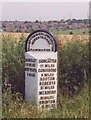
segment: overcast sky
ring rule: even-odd
[[[36,3],[38,2],[32,3],[34,2],[3,2],[2,5],[2,20],[13,20],[11,21],[16,20],[30,21],[41,20],[43,21],[48,20],[46,21],[51,20],[58,20],[71,18],[70,19],[76,18],[77,19],[83,18],[87,18],[89,14],[89,2],[61,2],[57,3],[49,2],[41,3],[43,2]]]

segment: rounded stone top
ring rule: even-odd
[[[30,34],[29,35],[26,40],[25,47],[25,52],[33,51],[36,52],[45,52],[43,51],[48,52],[56,52],[58,47],[57,45],[57,41],[56,40],[52,34],[45,30],[41,29],[42,30],[37,30],[33,32]]]

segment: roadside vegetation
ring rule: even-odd
[[[81,40],[74,39],[71,41],[66,41],[66,44],[62,44],[60,40],[61,45],[59,51],[59,64],[58,71],[59,69],[58,82],[58,109],[54,109],[50,111],[46,110],[38,110],[37,107],[31,104],[26,103],[25,99],[24,98],[24,84],[25,86],[24,79],[24,62],[25,42],[26,37],[22,34],[18,42],[15,38],[8,35],[9,36],[2,36],[2,80],[3,86],[2,84],[3,91],[2,96],[3,94],[2,100],[3,106],[2,108],[3,118],[88,118],[89,116],[89,79],[90,81],[89,74],[89,43],[88,41],[84,43],[85,42],[79,41]]]

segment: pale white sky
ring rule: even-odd
[[[83,18],[87,18],[89,14],[89,2],[2,2],[2,20],[25,20],[23,21],[27,20],[31,21],[40,20],[44,21],[45,20],[58,20],[72,18],[72,19],[74,18],[78,19]]]
[[[0,0],[2,2],[90,2],[90,0]]]

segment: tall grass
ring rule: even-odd
[[[88,44],[90,43],[82,43],[79,41],[74,39],[73,41],[69,42],[65,45],[60,46],[59,57],[59,77],[58,75],[59,80],[58,103],[58,109],[54,109],[50,111],[46,110],[38,110],[37,107],[31,104],[26,103],[24,99],[24,64],[25,38],[22,34],[18,43],[13,37],[9,36],[2,36],[2,67],[3,71],[2,75],[3,85],[3,117],[6,118],[88,118],[89,116],[89,87],[88,89],[89,73],[88,68],[89,62],[88,56],[89,57],[88,51],[89,53]],[[78,73],[80,72],[81,74]]]
[[[60,94],[59,98],[60,100],[60,104],[58,104],[58,109],[54,109],[50,111],[46,110],[41,110],[43,109],[38,110],[37,107],[31,104],[26,103],[22,97],[20,93],[18,93],[12,94],[9,88],[9,86],[7,91],[3,93],[3,117],[6,118],[88,118],[89,116],[89,101],[88,88],[86,84],[80,94],[73,97],[74,98],[69,98],[64,96]]]
[[[12,84],[12,88],[11,88],[14,93],[15,90],[15,92],[19,91],[17,92],[25,92],[23,91],[24,89],[24,50],[25,52],[24,47],[24,40],[25,40],[23,36],[21,36],[20,41],[17,43],[15,39],[12,38],[14,37],[8,36],[7,37],[3,37],[2,40],[2,65],[3,73],[2,71],[3,82]]]

